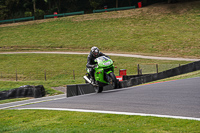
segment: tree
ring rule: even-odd
[[[20,12],[20,9],[17,7],[20,7],[20,0],[1,0],[1,5],[0,9],[1,11],[0,12],[4,14],[3,15],[4,19],[11,18],[15,17],[15,13],[16,14]]]
[[[177,0],[168,0],[168,3],[173,3],[177,2]]]
[[[33,2],[33,11],[35,15],[36,9],[36,0],[32,0]]]
[[[2,4],[4,3],[0,3],[0,20],[2,20],[6,18],[7,16],[7,14],[8,10],[7,10],[5,5]]]
[[[97,9],[99,6],[104,5],[102,4],[106,1],[104,0],[89,0],[90,4],[93,8],[93,9]]]

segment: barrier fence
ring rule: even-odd
[[[84,11],[80,11],[78,12],[64,13],[60,14],[46,15],[44,15],[44,19],[54,17],[60,17],[69,16],[76,15],[80,15],[84,14]]]
[[[79,71],[75,70],[71,71],[63,70],[58,71],[50,70],[45,70],[47,69],[34,71],[15,69],[17,70],[13,70],[5,71],[0,70],[0,80],[5,80],[18,81],[22,81],[39,80],[46,80],[44,81],[51,80],[60,80],[69,79],[73,80],[78,79],[78,76],[84,75],[84,71]]]
[[[143,74],[156,73],[164,71],[170,69],[180,66],[182,64],[155,64],[153,65],[149,64],[151,65],[142,64],[140,65],[139,63],[139,68],[137,68],[141,70],[139,71]]]
[[[75,80],[82,79],[82,77],[86,74],[86,70],[85,69],[79,70],[67,70],[69,69],[63,70],[55,70],[41,69],[35,70],[21,69],[17,68],[14,70],[4,69],[0,69],[0,80],[20,81],[41,80],[45,80],[43,81],[52,80],[66,80],[64,79],[71,80]],[[119,70],[122,69],[126,69],[127,76],[128,75],[140,75],[145,74],[156,73],[164,71],[170,69],[180,66],[182,64],[146,64],[138,64],[130,68],[115,68],[115,75],[118,76],[119,74]]]
[[[93,13],[108,12],[111,11],[126,10],[130,9],[134,9],[137,7],[133,6],[128,6],[130,7],[124,7],[114,8],[110,8],[106,9],[108,8],[105,9],[93,10]]]
[[[13,22],[14,23],[20,21],[33,20],[35,20],[35,17],[33,15],[32,17],[28,17],[20,18],[5,20],[0,20],[0,24],[1,23]]]

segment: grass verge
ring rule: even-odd
[[[200,121],[164,118],[150,117],[135,116],[117,115],[109,114],[87,113],[78,112],[60,111],[56,111],[34,110],[0,110],[0,132],[45,132],[85,132],[143,132],[162,132],[160,133],[169,132],[198,132],[200,129]]]
[[[13,99],[0,100],[0,104],[8,103],[18,101],[27,100],[32,98],[15,98]]]

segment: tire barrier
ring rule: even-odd
[[[137,75],[123,76],[123,80],[125,81],[120,81],[119,84],[119,88],[124,88],[133,86],[141,84],[158,80],[175,76],[182,74],[183,74],[195,71],[200,70],[200,61],[198,61],[184,65],[171,69],[158,73],[153,74]],[[95,93],[95,91],[92,85],[88,84],[78,84],[76,85],[67,85],[67,95],[65,96],[69,97],[81,95],[92,93]],[[111,90],[111,88],[108,84],[108,86],[105,86],[103,90]]]
[[[96,92],[95,91],[92,85],[90,84],[79,84],[75,85],[67,85],[67,90],[66,88],[67,93],[66,91],[67,97],[82,95],[92,93]]]
[[[34,86],[27,85],[23,86],[22,86],[18,88],[13,89],[6,91],[4,91],[0,92],[0,100],[2,100],[14,98],[30,97],[32,97],[37,98],[45,96],[45,90],[43,86],[43,85]]]
[[[94,88],[91,84],[87,83],[88,84],[81,84],[71,85],[67,85],[66,93],[67,97],[69,97],[81,95],[93,93],[95,93],[95,89]],[[111,90],[111,86],[109,85],[108,85],[104,87],[104,91],[107,90]]]

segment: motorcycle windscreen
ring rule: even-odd
[[[103,56],[99,57],[96,59],[96,63],[97,62],[99,67],[108,67],[113,64],[113,61],[107,57]]]

